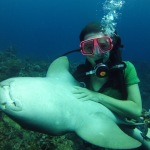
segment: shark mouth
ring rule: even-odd
[[[22,109],[20,104],[21,103],[16,100],[14,100],[11,94],[11,84],[7,85],[0,85],[0,109],[5,110],[19,111],[23,110]]]

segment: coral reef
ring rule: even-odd
[[[19,70],[20,72],[21,64],[21,60],[16,57],[15,50],[11,47],[9,48],[4,52],[0,52],[0,81],[10,77],[18,76]]]

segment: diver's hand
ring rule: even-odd
[[[98,95],[97,94],[99,93],[89,90],[89,89],[76,86],[74,86],[74,90],[72,92],[75,96],[76,98],[82,101],[86,101],[90,100],[93,101],[98,102]]]

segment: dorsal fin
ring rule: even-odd
[[[69,70],[69,62],[67,57],[65,56],[62,57],[60,57],[56,59],[56,60],[52,62],[48,69],[46,76],[48,77],[54,75],[59,75],[57,74],[61,75],[59,74],[64,73],[65,70],[65,72]]]
[[[69,84],[74,85],[79,85],[79,84],[74,78],[69,71],[69,62],[67,57],[65,56],[61,56],[63,57],[60,57],[53,61],[49,67],[47,73],[46,77],[50,77],[60,79],[58,80],[62,80]]]

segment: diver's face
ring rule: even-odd
[[[98,50],[97,49],[95,46],[93,55],[87,55],[86,57],[88,61],[93,65],[91,66],[95,66],[96,65],[95,61],[100,59],[104,60],[103,61],[104,64],[109,58],[110,52],[109,51],[104,53],[102,53]],[[87,34],[84,38],[84,40],[89,40],[95,38],[100,38],[104,36],[106,36],[101,32],[99,33],[93,33]]]

